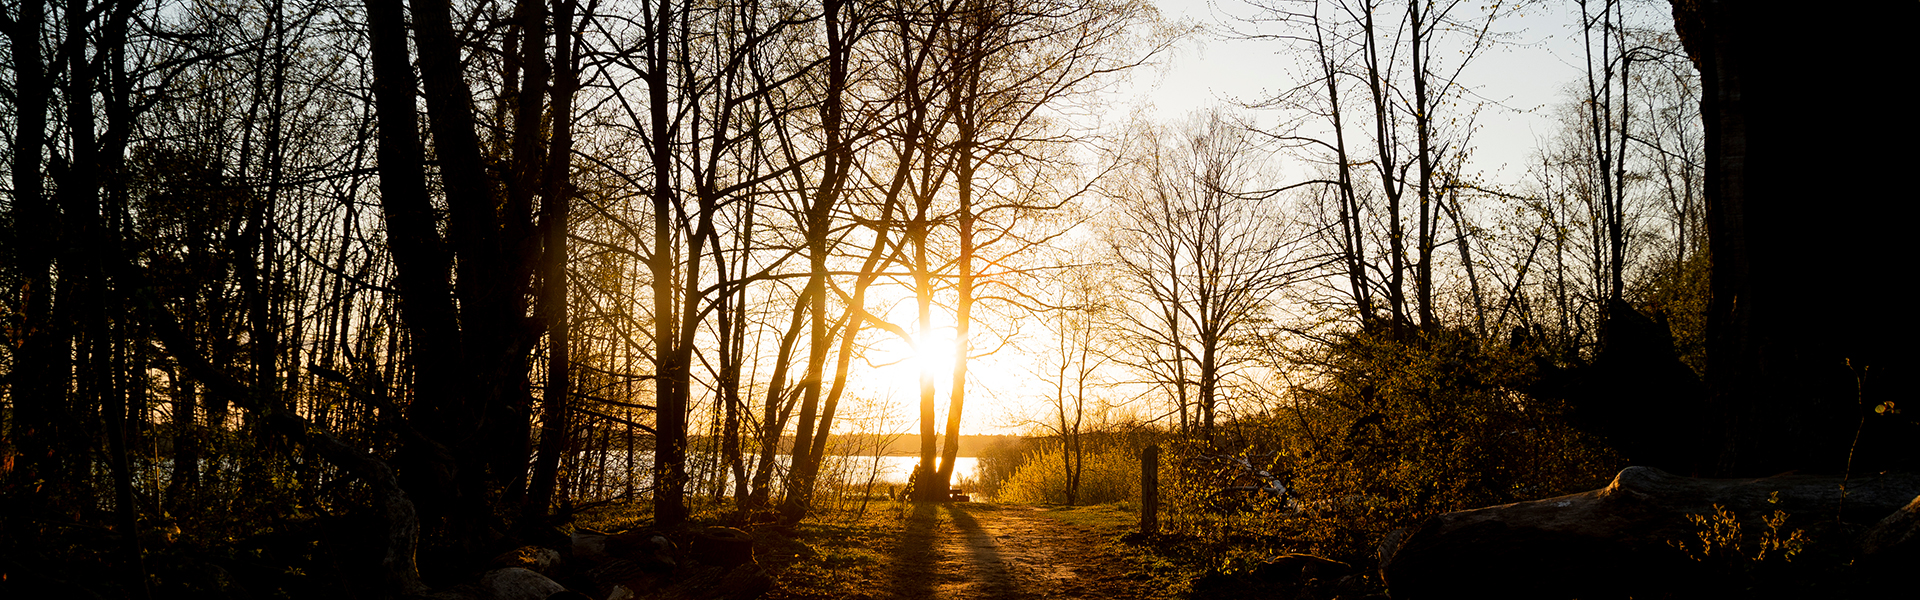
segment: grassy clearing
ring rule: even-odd
[[[888,586],[888,555],[896,546],[907,525],[911,505],[903,502],[881,501],[871,503],[865,511],[834,511],[821,513],[793,528],[762,526],[753,531],[758,560],[776,579],[776,587],[765,597],[772,600],[840,599],[855,591],[876,591]]]
[[[858,591],[880,596],[893,582],[893,553],[901,551],[903,539],[951,527],[947,510],[916,510],[912,503],[888,501],[872,504],[863,516],[840,512],[824,512],[795,528],[763,527],[755,531],[759,560],[779,582],[769,599],[839,599]],[[969,502],[950,505],[965,513],[1026,512],[1089,531],[1127,562],[1126,570],[1145,574],[1156,589],[1169,591],[1163,597],[1176,598],[1196,571],[1184,563],[1153,555],[1150,548],[1126,542],[1124,538],[1138,527],[1138,514],[1131,503],[1068,507],[988,502]]]
[[[1034,507],[1037,514],[1070,524],[1088,528],[1102,533],[1125,534],[1139,527],[1139,513],[1132,502],[1120,502],[1083,506],[1050,506]]]

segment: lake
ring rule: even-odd
[[[822,473],[823,480],[837,478],[850,484],[865,484],[871,475],[876,484],[891,485],[904,485],[908,480],[912,469],[919,461],[918,455],[888,455],[884,456],[837,455],[828,457]],[[960,456],[955,459],[952,482],[957,486],[970,487],[977,473],[978,457]],[[606,467],[612,469],[630,468],[642,472],[651,468],[651,452],[639,452],[629,468],[619,457],[622,453],[608,453]],[[714,455],[702,452],[690,452],[688,469],[715,468]],[[775,459],[784,465],[790,461],[790,455],[781,454]],[[590,462],[594,460],[583,456],[580,460]]]
[[[891,455],[875,457],[871,456],[858,456],[830,457],[829,461],[844,461],[846,479],[850,482],[864,482],[868,474],[875,472],[877,460],[877,481],[881,483],[898,484],[906,483],[914,466],[920,461],[918,456]],[[975,477],[978,461],[976,457],[963,456],[955,458],[953,480],[957,486],[962,481],[972,482]]]

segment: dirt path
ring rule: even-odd
[[[1044,515],[1042,508],[956,504],[918,504],[888,554],[886,588],[866,594],[877,600],[947,600],[1057,598],[1143,599],[1153,597],[1147,576],[1128,558],[1110,546],[1113,533],[1068,523]]]

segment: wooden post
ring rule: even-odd
[[[1150,445],[1143,450],[1141,457],[1141,532],[1148,535],[1157,534],[1158,526],[1158,460],[1160,451],[1157,445]]]

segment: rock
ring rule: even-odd
[[[1279,584],[1302,584],[1314,580],[1333,581],[1351,571],[1351,567],[1345,563],[1309,554],[1283,554],[1254,567],[1252,574],[1258,581]]]
[[[561,559],[560,553],[554,550],[537,546],[524,546],[496,557],[488,564],[488,569],[524,568],[545,575],[551,575]]]
[[[643,564],[623,559],[610,559],[588,570],[587,574],[599,590],[606,592],[603,596],[618,596],[617,589],[625,589],[629,595],[649,592],[663,585],[667,580],[667,574],[671,572],[671,567],[663,568],[656,563]]]
[[[630,531],[606,537],[604,551],[607,558],[628,560],[639,564],[646,568],[669,571],[677,564],[677,548],[669,539],[656,533],[643,531]]]
[[[676,547],[667,537],[650,532],[629,532],[612,535],[576,534],[573,545],[576,557],[586,557],[594,565],[585,571],[600,598],[611,600],[643,599],[712,600],[752,600],[772,589],[773,578],[753,560],[752,537],[744,531],[723,527],[712,527],[696,532],[689,544],[686,560],[680,560]]]
[[[1848,483],[1843,515],[1839,515],[1841,477],[1785,475],[1756,479],[1698,479],[1676,476],[1650,467],[1628,467],[1603,489],[1553,498],[1443,514],[1427,520],[1385,551],[1381,574],[1392,597],[1399,599],[1456,597],[1465,594],[1480,598],[1585,598],[1667,594],[1685,598],[1702,595],[1673,587],[1677,582],[1696,581],[1696,564],[1669,542],[1695,539],[1697,528],[1685,518],[1693,514],[1711,514],[1716,503],[1746,520],[1785,510],[1790,516],[1789,529],[1841,518],[1852,523],[1872,523],[1909,504],[1920,491],[1920,475],[1902,474],[1856,477]],[[1777,492],[1778,505],[1768,501]]]
[[[1880,521],[1862,537],[1860,567],[1863,578],[1870,584],[1889,590],[1911,590],[1920,585],[1920,496],[1916,496],[1911,502]]]
[[[1880,521],[1863,537],[1861,544],[1862,555],[1872,557],[1884,557],[1920,554],[1920,496],[1916,496],[1912,501]]]
[[[570,534],[571,557],[592,562],[599,562],[607,559],[607,545],[610,536],[597,532],[583,530]]]
[[[707,527],[699,532],[692,542],[689,553],[693,559],[709,565],[731,568],[738,565],[754,562],[753,551],[753,539],[751,535],[739,529],[728,527]]]
[[[683,570],[675,580],[655,590],[636,590],[636,598],[656,600],[754,600],[772,589],[773,581],[771,577],[759,564],[747,563],[729,569],[718,567],[694,567]]]
[[[545,600],[551,596],[566,591],[565,587],[541,574],[528,569],[515,567],[489,571],[482,576],[480,587],[484,591],[482,597],[494,600]]]
[[[1284,554],[1265,561],[1241,573],[1224,573],[1212,570],[1191,581],[1192,596],[1198,598],[1234,598],[1253,597],[1302,600],[1332,597],[1358,589],[1347,575],[1353,569],[1345,563],[1309,554]]]
[[[716,598],[728,600],[752,600],[761,596],[771,590],[774,581],[768,572],[755,563],[747,563],[736,566],[723,576],[714,590]]]
[[[489,600],[486,590],[473,583],[464,583],[442,589],[437,589],[415,597],[427,600]]]

